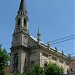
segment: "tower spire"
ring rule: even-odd
[[[26,14],[27,13],[26,8],[26,0],[21,0],[19,9],[18,13],[22,13]]]

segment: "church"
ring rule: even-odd
[[[38,27],[37,37],[36,39],[32,37],[29,33],[28,26],[28,17],[26,7],[26,2],[25,0],[21,0],[19,8],[15,21],[15,27],[12,39],[11,52],[11,63],[10,61],[11,68],[11,72],[14,73],[23,73],[27,71],[27,70],[31,68],[36,64],[40,65],[42,67],[46,67],[48,63],[55,63],[61,67],[63,67],[64,71],[64,73],[67,73],[67,71],[69,68],[70,61],[68,57],[66,55],[65,56],[63,51],[61,52],[60,52],[56,49],[58,48],[51,48],[49,44],[47,44],[47,45],[41,42],[40,39],[40,32]]]

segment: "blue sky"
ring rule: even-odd
[[[26,4],[28,13],[29,21],[29,29],[30,35],[31,35],[36,38],[37,38],[37,31],[39,26],[40,30],[41,36],[41,41],[43,41],[45,43],[49,41],[51,41],[67,36],[74,34],[74,30],[75,26],[74,21],[74,0],[26,0]],[[2,46],[4,49],[5,47],[9,54],[11,45],[13,30],[14,32],[15,22],[15,18],[17,14],[18,8],[19,10],[20,0],[0,0],[0,43],[2,43]],[[74,44],[74,40],[69,40],[71,41],[67,41],[62,43],[52,45],[50,46],[54,48],[56,46],[60,52],[61,51],[63,50],[65,54],[70,54],[75,52]]]

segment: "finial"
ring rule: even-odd
[[[57,47],[55,45],[55,50],[57,50]]]
[[[63,49],[62,51],[62,55],[64,55]]]
[[[39,26],[38,28],[38,35],[40,35]]]
[[[55,52],[58,52],[56,45],[55,47]]]
[[[47,44],[49,50],[50,46],[50,43],[49,42]]]
[[[40,44],[40,35],[41,35],[39,30],[39,26],[38,28],[37,39],[38,44]]]

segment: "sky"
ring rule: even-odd
[[[75,31],[75,24],[74,15],[75,17],[74,13],[75,5],[74,0],[26,0],[26,6],[28,14],[29,22],[28,21],[29,31],[30,35],[36,38],[37,38],[37,36],[38,26],[40,29],[41,37],[41,41],[45,43],[50,42],[50,44],[51,44],[50,40],[51,41],[62,38],[67,36],[74,35]],[[15,20],[20,3],[20,0],[0,0],[0,43],[2,43],[2,48],[5,48],[9,54],[10,52],[11,45],[12,39],[12,35],[14,31],[15,27]],[[57,47],[58,50],[61,51],[63,50],[65,54],[70,54],[75,53],[74,39],[60,43],[51,45],[50,46],[53,48]]]

